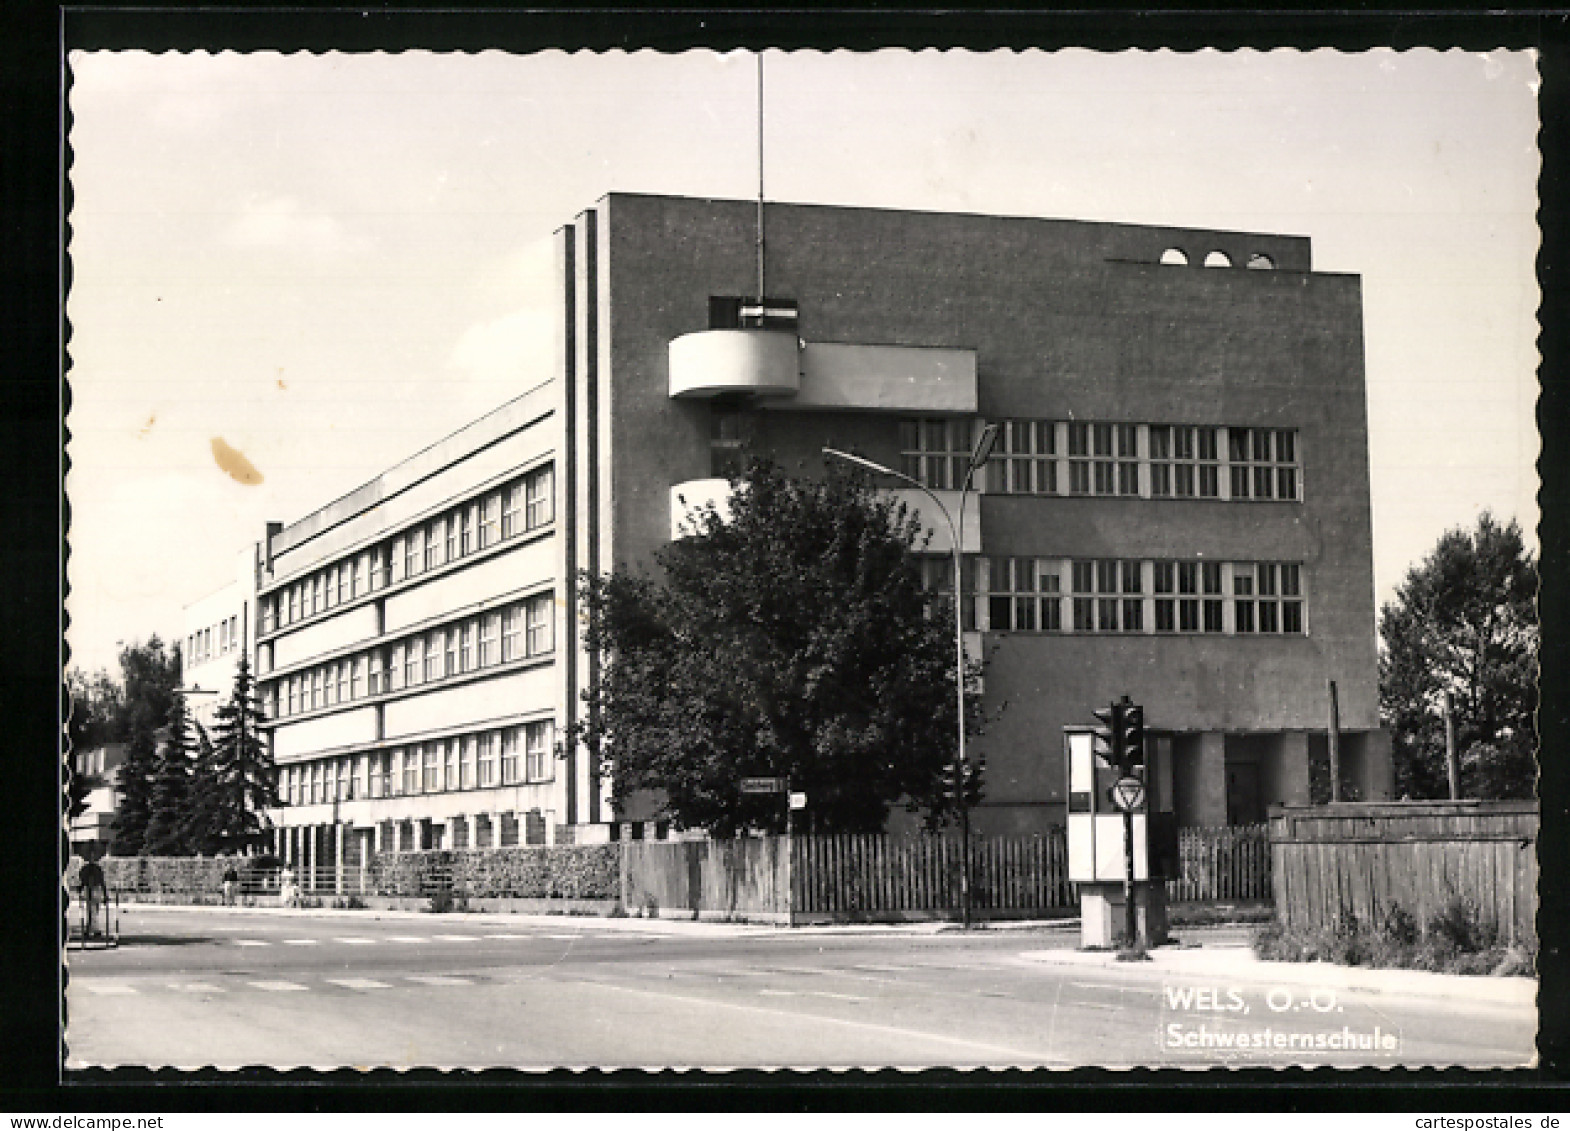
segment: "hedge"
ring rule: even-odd
[[[618,899],[620,882],[620,845],[612,843],[599,845],[442,850],[379,854],[370,861],[370,886],[380,896],[421,897],[442,891],[471,898],[514,897],[523,898]]]

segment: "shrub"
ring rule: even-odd
[[[1385,968],[1405,968],[1464,975],[1534,975],[1534,958],[1526,948],[1500,946],[1496,927],[1483,919],[1476,905],[1457,898],[1433,914],[1420,927],[1416,918],[1401,905],[1393,905],[1374,923],[1365,922],[1346,911],[1324,927],[1289,929],[1274,921],[1256,933],[1253,943],[1256,954],[1265,961],[1318,962]]]

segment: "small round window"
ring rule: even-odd
[[[1229,256],[1221,251],[1217,250],[1211,252],[1204,258],[1204,267],[1232,267],[1232,262]]]
[[[1250,257],[1246,265],[1247,268],[1253,270],[1270,270],[1276,268],[1273,260],[1267,255],[1260,253],[1256,253]]]
[[[1174,265],[1186,265],[1190,262],[1185,252],[1181,248],[1172,247],[1166,249],[1162,254],[1159,261],[1161,264]]]

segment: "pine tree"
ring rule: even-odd
[[[193,720],[195,751],[191,766],[189,797],[182,829],[184,840],[191,850],[202,855],[217,855],[224,847],[219,832],[222,824],[223,795],[218,775],[214,745],[206,730],[199,721]]]
[[[191,851],[185,836],[191,779],[191,732],[184,697],[177,691],[173,697],[152,783],[151,803],[141,854],[159,856],[188,855]]]
[[[260,728],[260,711],[247,658],[242,655],[238,662],[231,698],[217,709],[213,747],[214,789],[215,803],[210,831],[219,851],[236,852],[259,848],[267,839],[264,811],[278,804],[275,776],[270,753],[263,740]]]
[[[168,651],[155,634],[145,644],[135,643],[121,650],[119,660],[121,683],[117,695],[106,693],[95,697],[107,717],[94,735],[103,741],[125,742],[127,755],[118,772],[117,787],[120,797],[116,813],[111,851],[116,855],[135,855],[143,851],[146,828],[152,812],[152,782],[158,768],[158,733],[169,713],[171,701],[180,680],[181,658],[178,644]],[[80,689],[73,686],[73,700]]]

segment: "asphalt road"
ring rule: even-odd
[[[239,909],[126,909],[118,950],[68,951],[67,1067],[133,1065],[184,1067],[296,1066],[577,1067],[861,1067],[1287,1064],[1519,1065],[1531,1060],[1536,1019],[1530,1007],[1348,989],[1304,989],[1244,978],[1180,978],[1136,965],[1066,966],[1025,956],[1078,945],[1075,931],[1058,929],[969,932],[815,932],[522,916],[281,915]],[[1311,1047],[1316,1034],[1355,1034],[1396,1046],[1369,1050]],[[1208,947],[1243,944],[1243,932],[1189,932]],[[1308,1034],[1296,1050],[1271,1045],[1285,1031]]]

